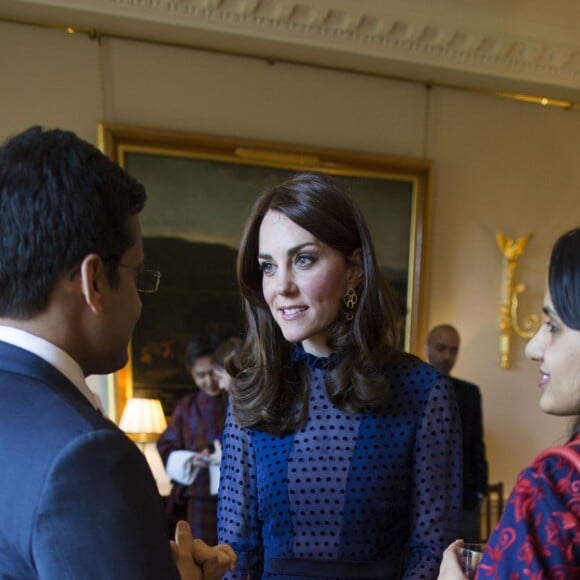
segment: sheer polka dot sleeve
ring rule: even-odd
[[[224,578],[235,579],[261,579],[262,555],[261,524],[258,513],[258,496],[255,454],[249,431],[238,426],[229,408],[222,443],[223,452],[220,469],[220,479],[218,513],[218,543],[229,543],[236,552],[238,559],[235,572],[227,574]]]
[[[416,433],[413,454],[411,494],[411,525],[409,541],[409,560],[404,578],[436,578],[443,550],[448,544],[456,538],[459,509],[461,505],[461,435],[459,418],[453,389],[448,379],[441,376],[430,390],[421,413]]]

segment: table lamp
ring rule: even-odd
[[[155,443],[167,426],[164,413],[159,399],[137,398],[131,398],[127,402],[118,425],[127,435],[130,439],[134,441],[144,455],[155,478],[160,495],[167,496],[171,490],[171,482],[165,471],[162,461],[156,449]]]
[[[145,443],[155,442],[164,431],[167,425],[161,403],[158,399],[140,398],[132,398],[127,401],[120,420],[119,427],[134,441],[140,445],[143,452]]]

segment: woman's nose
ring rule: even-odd
[[[276,290],[277,294],[281,295],[285,295],[293,293],[295,291],[296,287],[291,271],[279,271],[278,276],[276,282]]]
[[[531,360],[542,361],[543,359],[545,334],[546,330],[545,325],[542,325],[535,335],[530,339],[525,348],[525,354],[527,358]]]

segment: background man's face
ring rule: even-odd
[[[454,332],[447,329],[442,329],[435,332],[427,346],[427,355],[429,363],[445,374],[449,374],[455,364],[459,349],[459,336]]]
[[[214,374],[214,365],[212,356],[203,356],[198,358],[190,369],[190,372],[196,386],[201,390],[210,396],[216,396],[221,392]]]

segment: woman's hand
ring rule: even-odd
[[[459,551],[464,544],[463,540],[457,540],[449,545],[444,552],[442,561],[438,577],[438,580],[463,580],[468,578],[463,573],[460,566],[458,557]]]
[[[227,571],[233,571],[237,558],[235,553],[229,545],[225,544],[210,547],[201,540],[195,539],[193,542],[193,558],[196,564],[202,567],[203,575],[203,580],[220,580]]]
[[[201,540],[193,539],[189,525],[184,521],[179,521],[176,527],[175,540],[171,542],[172,553],[182,580],[218,580],[222,578],[226,571],[235,569],[236,555],[232,548],[226,544],[210,547]]]

